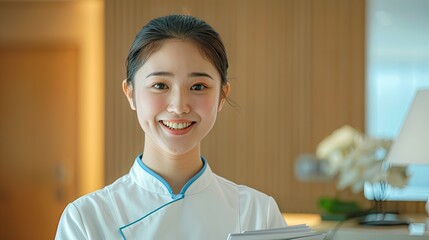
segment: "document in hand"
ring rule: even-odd
[[[305,223],[300,225],[289,226],[282,228],[268,229],[262,230],[250,231],[246,231],[242,233],[233,233],[229,234],[227,240],[245,240],[243,239],[250,240],[287,240],[291,239],[304,240],[322,240],[325,236],[325,234],[319,233],[312,231]]]

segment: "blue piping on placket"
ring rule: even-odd
[[[157,208],[140,218],[130,223],[119,228],[120,235],[121,235],[124,240],[126,240],[126,238],[122,230],[142,220],[161,209],[173,203],[182,199],[184,199],[185,195],[185,193],[190,186],[202,175],[207,167],[207,164],[205,159],[202,155],[201,158],[203,162],[203,166],[202,169],[185,184],[179,193],[180,194],[174,194],[172,189],[168,183],[159,175],[144,164],[141,159],[142,155],[140,155],[137,160],[139,164],[144,170],[155,178],[159,180],[167,189],[171,195],[172,201],[168,202],[161,206]]]

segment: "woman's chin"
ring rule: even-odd
[[[187,146],[179,144],[170,144],[166,146],[165,147],[165,151],[172,155],[176,155],[180,156],[181,155],[185,155],[187,154],[196,148],[198,146]]]

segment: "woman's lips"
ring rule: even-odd
[[[176,120],[172,121],[164,120],[159,121],[159,122],[163,128],[167,130],[167,132],[168,132],[173,135],[182,135],[188,133],[192,128],[196,122],[192,121],[182,120]]]

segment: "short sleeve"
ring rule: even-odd
[[[269,196],[268,213],[267,224],[267,228],[277,228],[286,227],[287,225],[279,209],[277,204],[273,198]]]
[[[78,210],[73,203],[70,203],[65,209],[60,219],[56,233],[55,240],[79,239],[87,239],[85,228],[83,224],[81,216]]]

